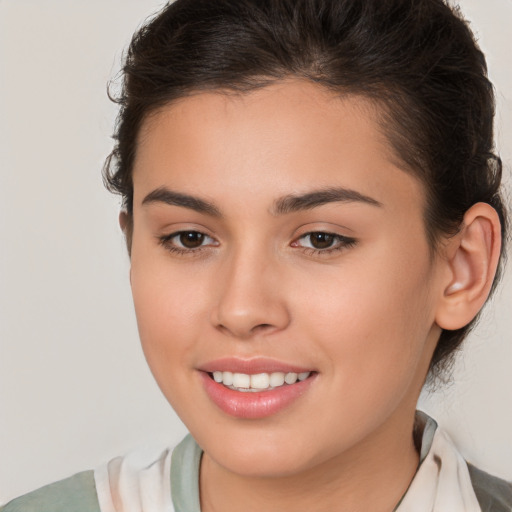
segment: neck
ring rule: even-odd
[[[405,493],[417,469],[419,458],[413,439],[413,417],[406,423],[402,420],[399,426],[393,421],[350,450],[299,473],[290,476],[274,477],[249,476],[236,474],[221,466],[204,453],[202,461],[200,483],[201,493],[201,511],[206,512],[254,512],[264,510],[270,512],[302,512],[314,510],[318,512],[339,511],[361,512],[370,510],[378,512],[391,512]]]

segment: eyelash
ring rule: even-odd
[[[291,246],[301,248],[306,255],[327,255],[347,249],[356,245],[357,241],[356,239],[333,233],[322,231],[312,231],[304,234],[292,242]],[[192,255],[198,255],[209,248],[209,245],[201,245],[195,248],[179,247],[171,241],[185,234],[191,234],[200,235],[207,239],[214,240],[213,238],[199,231],[191,230],[183,230],[159,237],[159,243],[168,251],[175,254],[183,256]],[[298,245],[298,241],[311,237],[313,235],[322,235],[332,237],[335,245],[321,249],[310,247],[306,247]]]
[[[172,240],[186,234],[193,234],[200,235],[207,239],[213,240],[213,238],[199,231],[193,230],[184,230],[176,232],[160,237],[159,238],[159,243],[168,251],[175,254],[183,256],[190,255],[198,255],[208,248],[208,246],[201,245],[195,248],[180,247],[174,244],[173,244]]]
[[[356,239],[333,233],[322,231],[311,231],[299,237],[296,241],[292,242],[292,247],[302,247],[303,251],[308,255],[327,255],[345,250],[356,245],[357,241]],[[322,249],[311,247],[305,247],[297,245],[299,240],[302,240],[313,235],[319,235],[328,236],[333,238],[334,246],[332,246]]]

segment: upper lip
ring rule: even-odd
[[[302,373],[314,370],[298,365],[288,363],[273,359],[260,357],[249,359],[243,359],[232,357],[225,357],[209,361],[200,365],[198,369],[205,372],[211,373],[215,371],[228,371],[234,373],[252,374],[281,372],[286,373]]]

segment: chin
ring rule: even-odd
[[[283,432],[272,432],[263,428],[253,428],[239,434],[227,435],[221,439],[215,438],[197,440],[209,457],[218,465],[230,472],[244,477],[261,478],[278,478],[287,477],[307,470],[323,461],[322,452],[322,447],[318,447],[317,454],[311,445],[301,440],[300,436],[288,429]],[[327,459],[329,454],[323,454]]]
[[[264,456],[262,453],[255,450],[252,454],[246,455],[246,450],[242,456],[240,453],[227,455],[226,457],[209,454],[214,461],[228,471],[247,478],[285,478],[307,470],[311,467],[302,457],[298,458],[297,454],[279,453],[274,453],[272,457]]]

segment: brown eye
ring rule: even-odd
[[[207,249],[219,246],[219,243],[212,237],[202,232],[190,230],[191,231],[179,231],[165,236],[159,237],[159,243],[169,252],[182,255],[190,254],[191,255],[200,253],[203,249]]]
[[[309,234],[310,242],[312,248],[319,249],[325,249],[330,248],[333,244],[335,240],[335,236],[329,233],[318,232]]]
[[[193,231],[189,232],[183,232],[179,234],[179,242],[183,247],[188,249],[192,249],[200,247],[203,243],[205,239],[205,234],[198,232]]]
[[[294,247],[300,247],[308,251],[314,251],[312,252],[319,255],[323,254],[327,255],[337,251],[341,251],[356,245],[357,241],[353,238],[350,238],[342,235],[326,232],[310,232],[305,234],[291,244]]]

